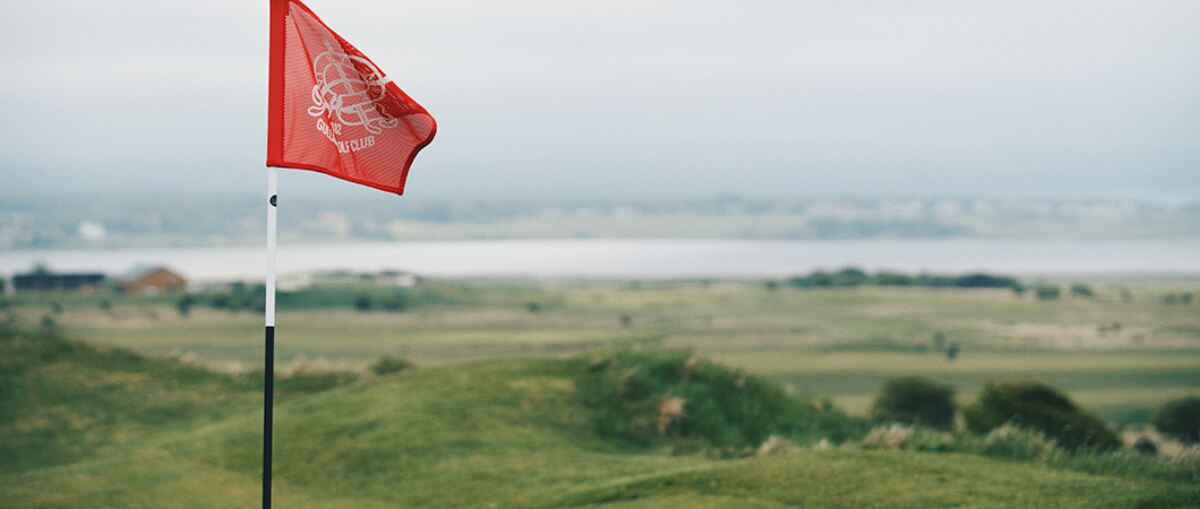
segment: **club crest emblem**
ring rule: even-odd
[[[318,129],[341,148],[342,143],[336,139],[344,126],[360,126],[373,136],[398,125],[397,119],[387,112],[380,103],[387,94],[386,87],[390,80],[368,59],[348,54],[339,47],[335,47],[330,41],[325,41],[325,50],[313,57],[313,73],[317,81],[312,90],[313,105],[308,108],[308,114],[319,119]]]

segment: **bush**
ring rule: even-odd
[[[370,370],[375,374],[381,376],[404,371],[413,368],[414,364],[408,360],[389,357],[385,356],[371,365]]]
[[[1064,395],[1050,387],[1033,381],[1011,381],[1001,383],[987,382],[977,401],[963,411],[969,429],[977,433],[987,433],[1006,424],[1013,424],[1041,432],[1067,449],[1088,448],[1105,450],[1121,446],[1120,438],[1097,416],[1079,408]]]
[[[967,288],[1014,288],[1019,286],[1019,282],[1014,278],[1005,276],[999,276],[983,273],[975,273],[958,277],[955,281],[955,286]]]
[[[951,387],[923,377],[903,377],[888,381],[875,402],[870,415],[876,422],[891,421],[900,423],[926,426],[939,429],[949,429],[953,426],[955,411],[953,397],[954,391]]]
[[[410,300],[406,294],[398,293],[388,297],[382,302],[381,306],[385,311],[394,312],[400,312],[409,309],[411,306]]]
[[[875,276],[876,284],[883,286],[911,286],[914,282],[914,277],[904,274],[888,272],[880,272]]]
[[[194,295],[186,294],[176,302],[176,307],[179,314],[184,317],[188,316],[191,309],[198,301]]]
[[[1156,429],[1162,433],[1176,438],[1186,443],[1195,443],[1200,442],[1200,397],[1193,396],[1173,400],[1166,403],[1156,412],[1152,422]]]
[[[1059,298],[1062,290],[1057,286],[1047,285],[1038,285],[1035,289],[1035,293],[1038,300],[1055,300]]]
[[[1158,446],[1152,439],[1146,436],[1141,436],[1132,446],[1133,450],[1139,453],[1153,456],[1158,454]]]
[[[370,296],[365,295],[361,295],[355,299],[354,303],[354,307],[361,312],[366,312],[371,310],[373,306],[373,302]]]
[[[1080,283],[1076,283],[1071,285],[1070,289],[1072,296],[1083,298],[1093,298],[1095,294],[1094,290],[1088,285]]]
[[[985,455],[996,457],[1029,461],[1042,459],[1048,457],[1056,448],[1055,442],[1039,432],[1022,428],[1011,424],[1006,424],[994,429],[985,436],[980,446],[980,452]]]

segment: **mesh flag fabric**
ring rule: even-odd
[[[365,55],[323,23],[308,7],[295,0],[271,0],[267,166],[319,171],[342,179],[402,195],[408,171],[417,153],[432,140],[436,132],[436,122],[430,114],[396,85]]]

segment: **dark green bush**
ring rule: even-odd
[[[981,288],[1017,288],[1021,286],[1015,278],[982,273],[975,273],[959,276],[922,274],[915,276],[891,272],[881,272],[871,275],[857,268],[848,267],[836,272],[814,271],[805,276],[796,276],[787,280],[787,284],[801,288],[820,287],[851,287],[863,285]]]
[[[1121,444],[1119,438],[1100,417],[1079,408],[1064,395],[1049,386],[1031,381],[1010,381],[1001,383],[987,382],[977,401],[963,410],[969,430],[978,433],[986,433],[1005,424],[1012,424],[1041,432],[1065,448],[1071,450],[1081,448],[1105,450],[1117,447]]]
[[[414,364],[407,360],[385,356],[371,365],[370,369],[374,374],[382,376],[407,370],[413,368]]]
[[[790,395],[774,383],[680,352],[645,352],[623,351],[579,360],[576,394],[589,409],[592,427],[598,435],[638,446],[662,444],[709,446],[723,448],[756,447],[773,434],[799,441],[813,441],[825,438],[837,442],[865,435],[867,423],[844,414],[827,402],[815,402]]]
[[[388,297],[382,302],[381,306],[385,311],[394,312],[399,312],[407,310],[412,306],[407,294],[401,293],[397,293]]]
[[[909,286],[914,284],[914,277],[904,274],[888,272],[880,272],[875,275],[876,284],[883,286]]]
[[[1158,448],[1156,443],[1148,437],[1142,436],[1133,444],[1132,449],[1139,453],[1153,456],[1158,454]]]
[[[1048,285],[1038,285],[1035,289],[1035,294],[1039,300],[1055,300],[1059,298],[1061,294],[1061,290],[1058,286]]]
[[[983,273],[974,273],[958,277],[955,281],[955,286],[967,288],[1014,288],[1019,286],[1019,282],[1014,278],[1005,276],[999,276]]]
[[[923,377],[903,377],[888,381],[875,402],[871,412],[872,418],[878,422],[888,421],[926,426],[939,429],[949,429],[953,426],[955,411],[953,397],[954,391],[951,387]]]
[[[191,308],[199,301],[196,297],[190,294],[184,294],[176,303],[177,310],[180,315],[185,317],[189,315]]]
[[[1162,433],[1171,436],[1188,443],[1200,442],[1200,397],[1193,396],[1176,399],[1168,402],[1158,410],[1153,418],[1153,423],[1156,429]]]
[[[1094,290],[1088,285],[1080,283],[1076,283],[1071,285],[1070,289],[1072,296],[1083,298],[1093,298],[1095,294]]]

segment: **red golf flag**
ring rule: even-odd
[[[408,171],[417,153],[432,140],[436,132],[436,123],[433,117],[394,83],[367,57],[328,27],[306,6],[296,0],[271,0],[267,166],[319,171],[342,179],[402,195]]]

